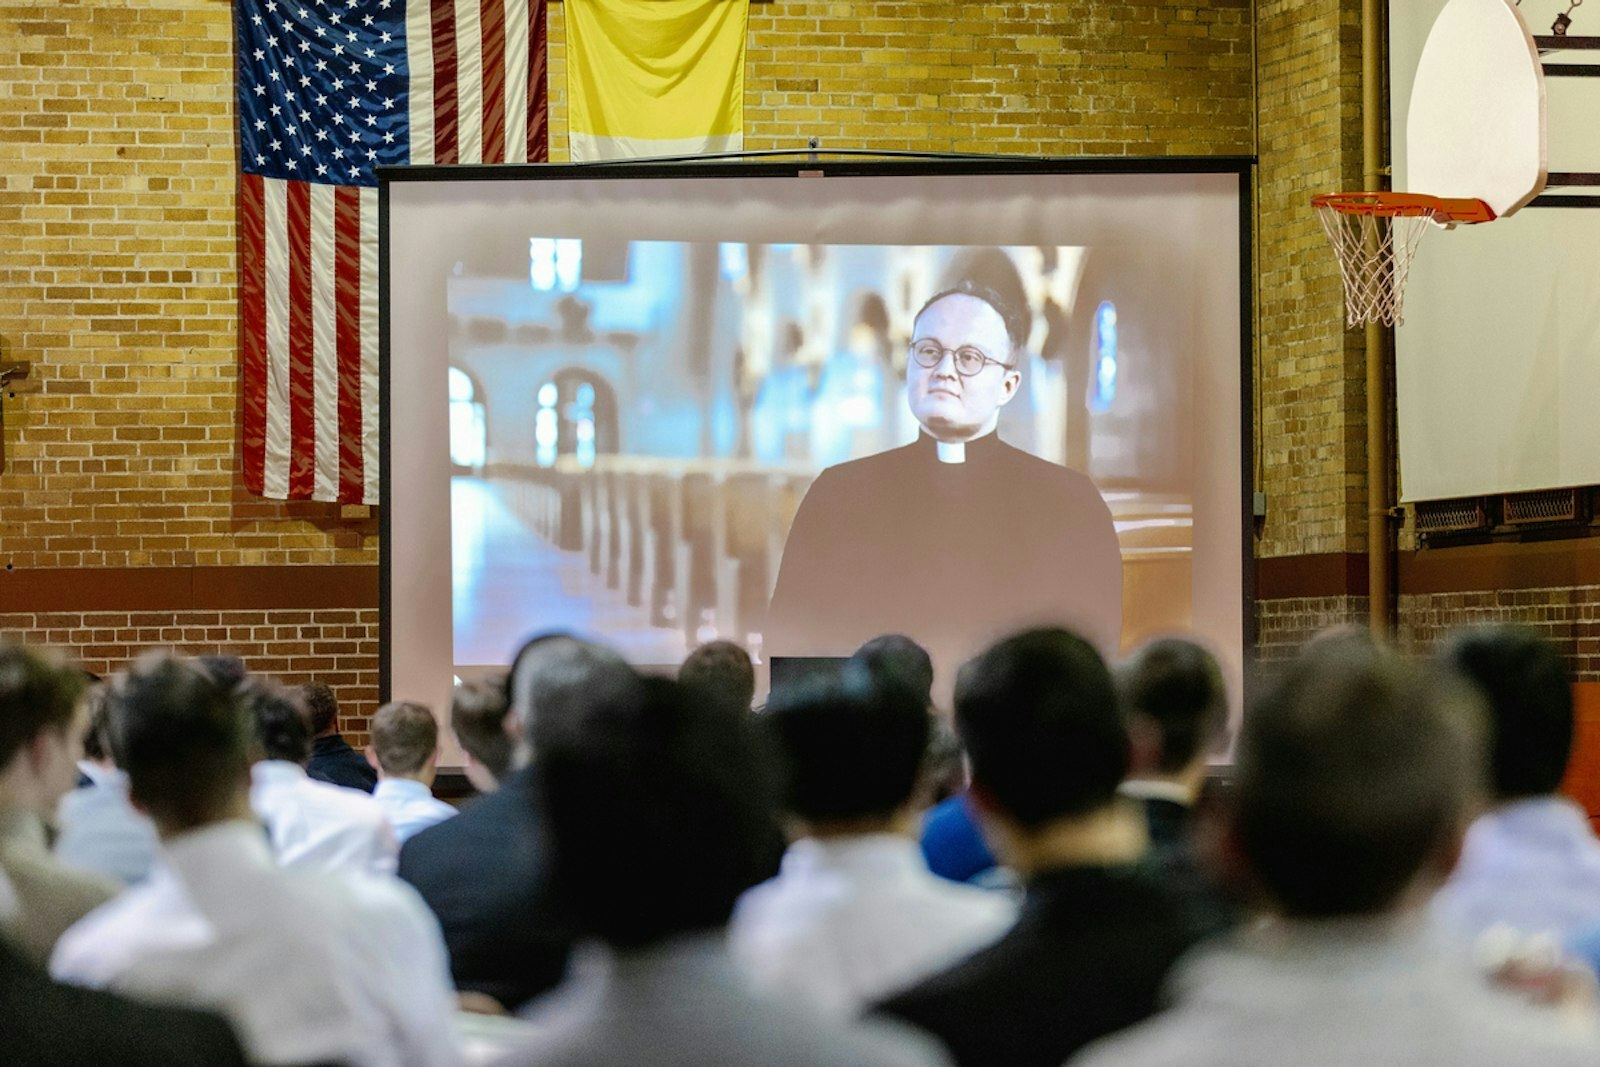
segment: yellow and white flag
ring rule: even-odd
[[[569,151],[572,161],[584,161],[740,151],[742,147],[744,65],[749,0],[565,0]]]

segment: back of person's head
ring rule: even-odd
[[[911,803],[923,767],[932,725],[926,703],[915,690],[895,683],[879,684],[863,670],[847,669],[834,679],[810,679],[774,693],[760,721],[771,734],[786,773],[785,808],[790,814],[815,826],[825,823],[889,817]]]
[[[963,666],[958,675],[954,698],[956,725],[970,760],[973,788],[1020,826],[1033,829],[1057,819],[1086,815],[1111,803],[1128,767],[1128,738],[1109,669],[1090,643],[1066,630],[1048,628],[1026,631],[1000,641]]]
[[[1394,908],[1432,861],[1436,878],[1445,876],[1483,778],[1482,711],[1466,688],[1429,674],[1383,649],[1346,644],[1305,650],[1243,723],[1232,803],[1236,842],[1255,879],[1281,913],[1303,917],[1375,914]]]
[[[538,748],[538,734],[559,732],[592,702],[605,701],[637,684],[637,675],[622,657],[606,647],[564,633],[538,636],[524,646],[514,661],[508,685],[514,715],[524,743]]]
[[[872,638],[857,649],[850,658],[850,662],[859,666],[881,683],[888,682],[908,688],[922,698],[925,706],[931,706],[934,669],[931,657],[925,648],[907,636],[899,634],[888,634]]]
[[[305,764],[311,755],[313,738],[310,714],[297,691],[266,678],[252,677],[237,688],[247,710],[257,748],[263,759],[285,761],[298,764]]]
[[[9,767],[19,754],[46,731],[62,737],[71,731],[86,684],[82,673],[58,659],[17,645],[0,643],[0,770]]]
[[[1479,691],[1489,712],[1491,790],[1501,800],[1555,793],[1563,779],[1571,753],[1574,735],[1572,676],[1565,661],[1553,645],[1526,626],[1495,624],[1464,629],[1444,644],[1439,656],[1444,668]]]
[[[248,788],[250,725],[239,691],[219,681],[201,665],[164,652],[151,652],[136,660],[114,689],[110,701],[111,732],[118,763],[128,774],[131,798],[167,832],[201,826],[224,816]]]
[[[313,737],[320,737],[336,732],[339,707],[336,696],[329,686],[319,681],[310,681],[298,687],[300,697],[310,713]]]
[[[562,730],[541,745],[537,781],[553,851],[553,879],[558,894],[580,931],[622,948],[641,948],[676,934],[713,930],[724,926],[739,895],[766,874],[775,798],[774,776],[753,717],[719,700],[707,701],[678,682],[650,677],[587,706],[578,728]]]
[[[110,700],[112,687],[107,683],[101,682],[90,684],[84,695],[83,700],[87,713],[88,726],[83,741],[83,751],[86,759],[100,763],[115,762],[115,753],[111,733]]]
[[[202,654],[194,658],[193,664],[208,674],[217,684],[230,689],[243,683],[249,675],[246,664],[240,656],[229,653]]]
[[[1159,735],[1159,750],[1153,770],[1165,774],[1179,774],[1199,760],[1226,723],[1227,701],[1221,670],[1211,653],[1193,641],[1177,638],[1162,638],[1140,647],[1116,672],[1123,710],[1136,724],[1140,719],[1152,725]]]
[[[496,781],[504,778],[512,768],[513,746],[505,728],[509,706],[505,677],[497,675],[491,677],[466,681],[456,687],[452,697],[451,726],[462,749]]]
[[[421,704],[401,701],[382,705],[375,714],[371,726],[371,745],[383,774],[394,776],[407,776],[419,774],[427,768],[437,753],[438,733],[437,722],[429,709]]]
[[[699,688],[729,701],[734,706],[749,709],[753,703],[756,686],[754,667],[748,652],[741,646],[731,641],[719,640],[702,644],[689,654],[679,668],[678,681]]]

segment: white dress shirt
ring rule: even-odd
[[[300,765],[285,761],[270,760],[257,763],[252,768],[251,808],[267,827],[280,866],[393,875],[397,867],[399,845],[383,809],[369,794],[311,779]]]
[[[237,1028],[252,1061],[265,1064],[346,1063],[354,1067],[451,1067],[460,1061],[452,1030],[453,1001],[446,955],[438,925],[414,891],[393,879],[281,869],[276,865],[261,826],[231,820],[184,834],[163,844],[149,879],[88,915],[61,938],[51,959],[51,974],[60,981],[223,1012]]]
[[[148,875],[157,849],[157,832],[150,819],[135,809],[130,801],[128,779],[124,772],[87,761],[78,765],[91,782],[66,794],[59,803],[57,813],[58,834],[54,848],[55,856],[66,865],[116,878],[123,884],[136,884]]]
[[[457,814],[457,809],[433,796],[428,786],[413,779],[381,776],[371,796],[382,808],[401,844],[417,833]]]
[[[931,874],[914,839],[886,833],[828,840],[802,839],[786,850],[778,876],[748,891],[739,902],[728,931],[734,960],[761,985],[774,993],[798,997],[835,1018],[854,1016],[868,1006],[948,966],[999,937],[1013,923],[1017,909],[1009,895],[950,882]]]

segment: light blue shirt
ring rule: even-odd
[[[1600,846],[1582,809],[1564,798],[1548,795],[1505,803],[1478,818],[1468,830],[1458,867],[1434,900],[1434,911],[1447,927],[1472,940],[1493,926],[1507,926],[1526,936],[1548,935],[1563,943],[1581,929],[1600,922]]]
[[[128,886],[143,881],[148,875],[156,853],[158,838],[154,824],[130,804],[128,777],[121,771],[83,762],[80,767],[91,782],[67,794],[61,801],[56,815],[60,832],[54,850],[62,864],[112,877]]]
[[[383,809],[398,839],[402,844],[415,834],[457,814],[457,809],[433,797],[428,786],[413,779],[381,777],[372,795]]]

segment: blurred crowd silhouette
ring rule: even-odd
[[[1170,636],[1109,664],[1089,641],[1065,629],[1029,629],[995,643],[961,667],[950,708],[933,707],[930,657],[910,638],[885,634],[833,669],[800,674],[757,708],[751,658],[728,641],[696,648],[673,679],[641,674],[611,649],[565,632],[535,636],[502,675],[460,686],[446,722],[415,702],[379,708],[364,753],[340,734],[337,700],[325,685],[285,686],[234,658],[151,650],[105,681],[40,650],[0,644],[0,1058],[6,1064],[459,1065],[982,1065],[1555,1064],[1600,1062],[1600,849],[1584,811],[1558,794],[1574,743],[1573,683],[1563,657],[1531,629],[1492,625],[1456,632],[1428,659],[1407,658],[1357,629],[1320,634],[1289,661],[1262,666],[1264,685],[1230,738],[1223,675],[1200,643]],[[433,795],[443,730],[453,731],[477,797],[452,804]]]

